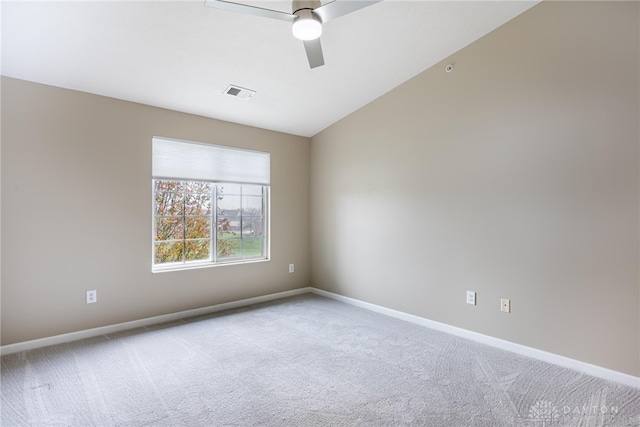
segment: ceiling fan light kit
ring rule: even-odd
[[[303,9],[295,12],[298,17],[292,24],[292,32],[295,38],[305,41],[314,40],[320,37],[322,33],[322,24],[319,17],[313,13],[312,9]]]
[[[205,0],[205,6],[221,9],[290,22],[292,23],[292,34],[298,39],[302,40],[310,68],[315,68],[325,64],[319,37],[322,33],[322,24],[376,3],[383,0],[334,0],[322,5],[321,0],[293,0],[291,13],[257,7],[225,0]]]

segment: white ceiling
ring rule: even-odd
[[[298,135],[310,137],[535,5],[538,1],[410,1],[386,0],[324,24],[322,42],[326,66],[310,70],[301,41],[292,38],[290,23],[206,7],[203,1],[151,1],[2,2],[2,74],[7,76]],[[222,94],[230,83],[258,91],[253,99],[245,101]],[[246,3],[288,11],[290,2],[251,0]]]

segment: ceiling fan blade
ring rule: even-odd
[[[321,19],[323,24],[325,23],[355,11],[382,1],[383,0],[334,0],[334,1],[314,9],[314,11]]]
[[[224,0],[205,0],[205,6],[236,12],[248,14],[290,22],[293,22],[297,17],[293,14],[284,12],[236,3]]]
[[[311,69],[324,65],[324,61],[320,38],[313,40],[303,41],[309,64]]]

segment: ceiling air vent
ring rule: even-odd
[[[256,92],[252,90],[240,87],[234,85],[230,85],[224,92],[226,94],[240,99],[247,100],[251,99]]]

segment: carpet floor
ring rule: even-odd
[[[640,390],[613,383],[311,294],[307,294],[253,306],[4,356],[1,360],[1,425],[8,426],[543,426],[640,426]]]

